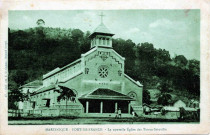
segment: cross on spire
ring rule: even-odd
[[[98,16],[101,16],[101,23],[103,23],[103,17],[105,16],[102,11],[101,14]]]

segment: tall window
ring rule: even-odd
[[[94,45],[96,45],[96,38],[94,38]]]
[[[85,68],[85,74],[88,74],[89,70],[89,68]]]
[[[110,39],[107,40],[107,45],[111,44],[110,43]]]

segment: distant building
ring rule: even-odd
[[[168,106],[164,106],[166,107],[163,107],[161,111],[162,111],[162,115],[163,113],[165,117],[167,119],[176,119],[180,118],[180,108],[178,107]]]
[[[189,104],[188,102],[188,107],[193,108],[200,108],[199,101],[193,99],[191,100],[190,100]]]
[[[38,19],[36,23],[38,27],[44,27],[45,23],[43,19]]]
[[[182,100],[178,100],[174,102],[173,105],[175,107],[179,107],[177,108],[181,107],[185,108],[186,106],[186,102],[185,104]]]
[[[172,103],[171,106],[164,106],[161,111],[162,111],[166,119],[177,119],[183,117],[187,117],[185,116],[190,115],[190,117],[194,117],[192,116],[196,114],[197,115],[198,115],[197,112],[198,112],[198,108],[187,107],[187,105],[184,101],[180,100],[176,100],[171,102]]]
[[[71,115],[96,117],[107,116],[115,116],[115,110],[120,108],[122,112],[122,117],[127,115],[131,115],[131,108],[137,115],[141,115],[143,113],[142,102],[142,90],[143,86],[138,82],[134,80],[126,74],[124,72],[125,58],[119,55],[112,47],[112,37],[114,34],[110,32],[106,26],[101,21],[101,23],[90,36],[91,42],[91,50],[81,55],[81,58],[61,68],[57,68],[53,70],[48,73],[43,75],[43,85],[35,89],[27,87],[31,93],[28,99],[24,103],[26,104],[23,111],[45,116]],[[60,102],[57,101],[57,98],[64,89],[62,88],[67,88],[72,90],[76,94],[75,101],[70,101],[63,100]],[[41,20],[38,22],[42,22]]]
[[[29,91],[31,93],[33,93],[35,90],[43,85],[42,82],[43,81],[38,80],[34,80],[36,81],[33,81],[29,83],[25,84],[21,86],[20,85],[20,89],[21,89],[23,94],[25,94]]]

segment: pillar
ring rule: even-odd
[[[91,40],[91,49],[93,46],[93,40]]]
[[[112,39],[110,39],[110,46],[112,46]]]
[[[129,101],[128,106],[128,113],[130,114],[131,107],[131,103]]]
[[[101,101],[100,104],[100,113],[103,113],[103,101]]]
[[[97,45],[101,45],[102,41],[100,37],[99,39],[99,44]]]
[[[115,112],[118,108],[118,103],[116,101],[115,106]]]
[[[86,113],[88,113],[89,107],[89,103],[90,102],[86,101]]]
[[[108,38],[107,43],[108,46],[110,46],[110,38]]]
[[[96,46],[100,45],[99,44],[99,38],[97,36],[96,41]]]
[[[102,45],[105,45],[105,38],[102,38],[102,43],[103,41]]]

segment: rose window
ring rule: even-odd
[[[130,97],[134,99],[138,98],[137,97],[137,94],[135,92],[131,92],[127,95]]]
[[[108,68],[105,66],[100,66],[98,70],[98,73],[101,78],[106,78],[108,75]]]

